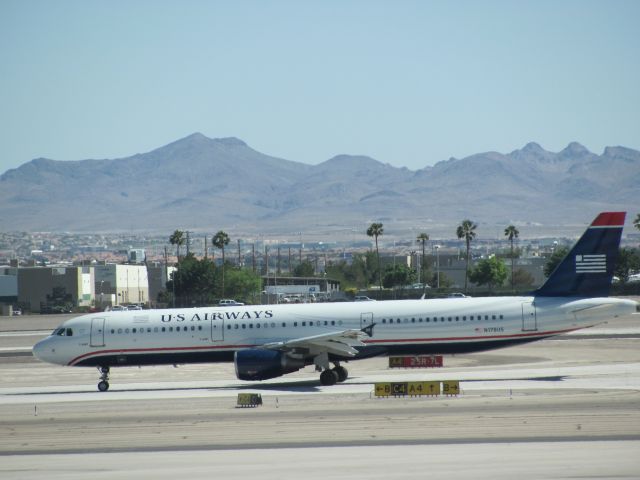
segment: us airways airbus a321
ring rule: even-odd
[[[234,362],[237,377],[242,380],[255,381],[275,378],[313,364],[320,373],[320,384],[331,385],[346,380],[348,374],[341,362],[391,354],[439,354],[475,352],[535,341],[597,324],[617,316],[636,312],[638,304],[632,301],[608,297],[625,217],[625,212],[607,212],[598,216],[541,288],[527,296],[431,299],[323,304],[239,306],[221,308],[211,307],[139,311],[105,312],[80,316],[66,321],[33,347],[33,354],[40,360],[60,365],[80,367],[97,367],[100,373],[99,391],[108,391],[110,367],[216,362]]]

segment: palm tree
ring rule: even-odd
[[[429,235],[426,233],[420,233],[417,237],[417,242],[422,244],[422,256],[420,266],[421,266],[420,271],[420,280],[419,278],[420,283],[423,283],[423,276],[425,252],[425,247],[426,243],[429,239]]]
[[[505,229],[504,234],[509,239],[511,247],[511,286],[513,290],[514,282],[513,274],[514,272],[514,239],[517,239],[519,235],[519,232],[515,226],[511,225]]]
[[[468,284],[469,263],[470,257],[469,251],[470,249],[470,242],[474,239],[476,235],[475,230],[477,228],[477,224],[474,223],[470,220],[467,219],[462,221],[461,225],[458,226],[456,232],[458,238],[460,239],[464,238],[466,243],[466,258],[465,281],[465,293],[467,292]]]
[[[384,230],[383,229],[383,223],[372,223],[369,227],[366,232],[367,235],[375,238],[376,251],[378,272],[379,279],[379,283],[380,293],[382,290],[382,279],[380,265],[380,260],[378,244],[378,237],[382,235]]]
[[[169,240],[171,245],[176,245],[176,254],[177,260],[179,263],[179,254],[180,246],[185,244],[186,238],[185,240],[184,231],[179,230],[175,230],[173,234],[171,235]]]
[[[224,287],[225,265],[225,246],[229,244],[230,240],[228,234],[221,230],[214,235],[212,239],[212,244],[217,248],[221,249],[222,253],[222,297],[224,297]]]

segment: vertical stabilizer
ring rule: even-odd
[[[568,254],[557,267],[541,288],[534,292],[535,296],[598,297],[607,297],[609,293],[615,265],[617,260],[621,235],[624,224],[626,212],[605,212],[599,214]]]

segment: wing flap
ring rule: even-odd
[[[365,333],[359,330],[346,330],[342,331],[328,333],[280,342],[275,342],[262,345],[262,348],[284,351],[289,351],[297,349],[304,349],[316,352],[325,352],[343,356],[354,357],[358,352],[355,347],[366,345],[361,340],[367,337]]]

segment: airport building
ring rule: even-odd
[[[107,306],[137,304],[149,304],[149,283],[148,279],[147,266],[143,264],[105,264],[94,266],[95,274],[95,285],[96,307],[103,308]]]
[[[18,303],[33,312],[45,312],[54,307],[64,305],[69,305],[75,307],[91,307],[94,299],[94,272],[92,267],[86,266],[79,266],[65,267],[24,267],[16,269],[18,293]]]

